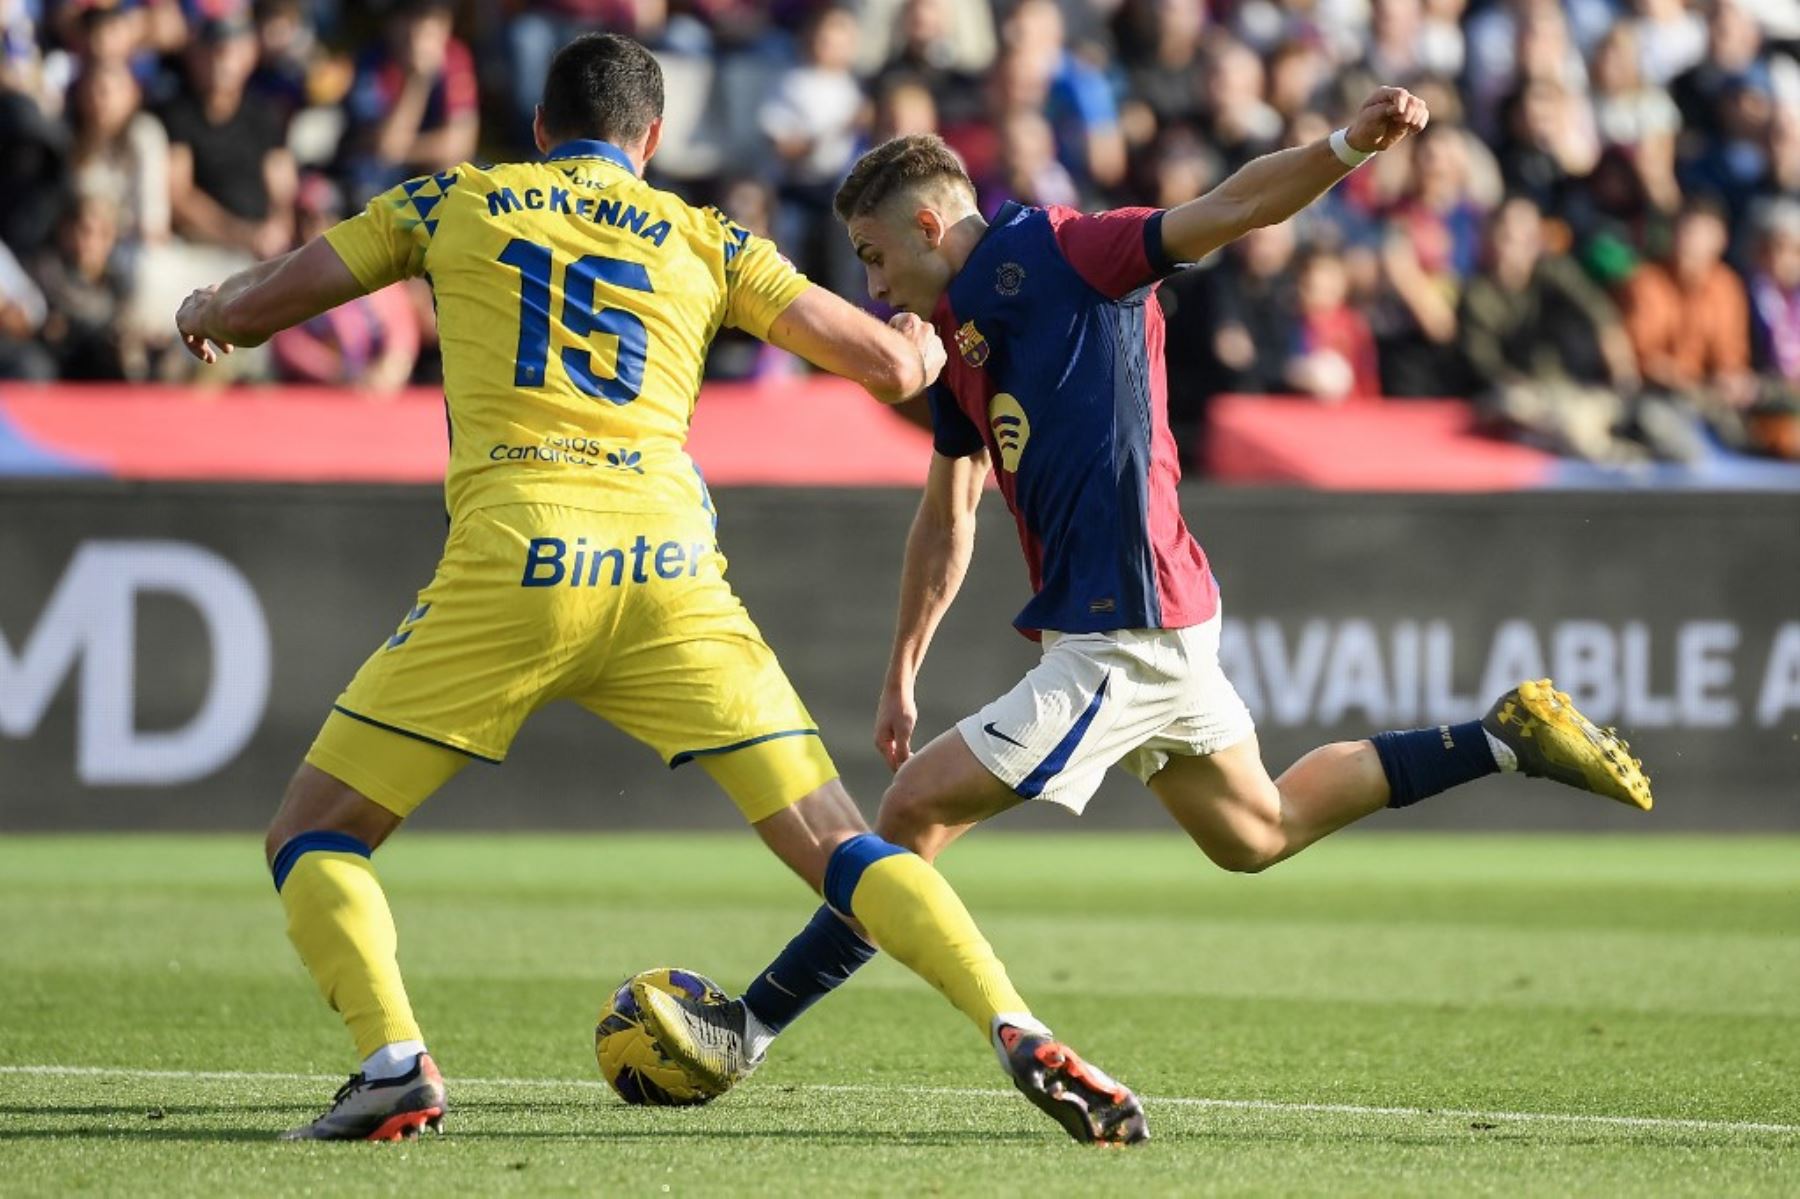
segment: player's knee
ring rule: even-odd
[[[934,857],[947,821],[942,802],[932,791],[910,778],[904,767],[883,797],[874,830],[886,840],[928,858]]]
[[[1284,847],[1278,836],[1261,833],[1204,843],[1200,847],[1215,864],[1226,870],[1237,873],[1257,874],[1284,860]]]

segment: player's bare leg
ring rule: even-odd
[[[367,856],[401,824],[400,817],[308,762],[295,774],[265,838],[265,854],[288,915],[289,936],[327,1001],[342,1014],[365,1057],[363,1067],[335,1094],[331,1107],[316,1120],[283,1134],[283,1139],[392,1140],[440,1130],[447,1104],[444,1083],[422,1040],[405,992],[395,955],[396,939],[391,914]]]
[[[767,845],[829,902],[801,938],[829,943],[836,912],[855,916],[876,942],[934,986],[987,1033],[1004,1068],[1020,1090],[1080,1142],[1112,1144],[1139,1142],[1149,1135],[1137,1097],[1054,1039],[1031,1015],[958,897],[922,857],[868,832],[862,816],[840,784],[834,780],[755,826]],[[759,1059],[747,1004],[697,1006],[650,987],[634,993],[650,1028],[670,1055],[718,1086],[730,1086],[753,1070]],[[866,942],[866,951],[835,967],[847,973],[874,951]]]
[[[1147,785],[1210,860],[1229,871],[1257,872],[1285,859],[1330,833],[1387,806],[1390,789],[1377,752],[1369,741],[1333,743],[1311,751],[1276,779],[1269,778],[1255,734],[1233,746],[1209,756],[1173,758]]]
[[[942,734],[904,762],[883,797],[875,827],[882,837],[908,848],[930,861],[976,824],[1024,801],[977,759],[959,732],[953,729]]]
[[[1400,800],[1407,804],[1485,772],[1516,770],[1646,810],[1652,805],[1650,783],[1616,731],[1594,727],[1548,679],[1524,683],[1499,698],[1481,723],[1381,735],[1373,740],[1333,743],[1311,751],[1276,779],[1269,779],[1254,735],[1223,751],[1206,756],[1176,757],[1147,784],[1186,832],[1215,863],[1232,871],[1257,872],[1284,860],[1332,832]],[[1433,760],[1440,743],[1444,751],[1494,758],[1480,769],[1444,768]],[[1388,758],[1376,745],[1388,742]]]

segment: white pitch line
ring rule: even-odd
[[[1800,1135],[1800,1124],[1728,1121],[1682,1118],[1313,1103],[1268,1100],[1145,1096],[1149,1106],[1176,1106],[1285,1114],[1321,1114],[1410,1118],[1443,1118],[1725,1132]],[[99,1077],[106,1076],[146,1079],[335,1083],[342,1076],[283,1072],[231,1071],[199,1071],[55,1065],[0,1065],[0,1075]],[[1000,1089],[861,1084],[791,1084],[804,1091],[850,1094],[898,1094],[1009,1099],[1015,1092]],[[473,1078],[453,1077],[451,1083],[457,1086],[513,1088],[565,1088],[610,1090],[604,1081],[593,1079]]]

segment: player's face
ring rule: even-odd
[[[942,253],[945,223],[934,210],[903,205],[853,219],[847,226],[852,244],[866,271],[868,295],[881,303],[929,319],[951,275]]]

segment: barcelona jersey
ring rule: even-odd
[[[437,308],[451,435],[445,494],[452,516],[500,504],[523,502],[618,512],[669,511],[705,503],[704,488],[684,447],[710,341],[723,326],[765,338],[776,317],[810,285],[767,240],[750,235],[714,209],[697,208],[640,180],[622,150],[602,141],[571,141],[556,148],[545,161],[458,169],[409,181],[373,199],[364,210],[325,235],[361,285],[372,291],[403,278],[422,276],[430,281]]]
[[[1006,204],[950,284],[931,319],[949,351],[949,364],[930,395],[937,452],[954,457],[989,451],[1002,492],[1016,520],[1035,595],[1014,621],[1021,630],[1075,633],[1192,626],[1208,620],[1218,608],[1218,589],[1204,554],[1184,524],[1178,502],[1179,464],[1168,422],[1162,316],[1153,285],[1175,267],[1162,251],[1160,210],[1128,208],[1086,216],[1064,207],[1032,208]]]

